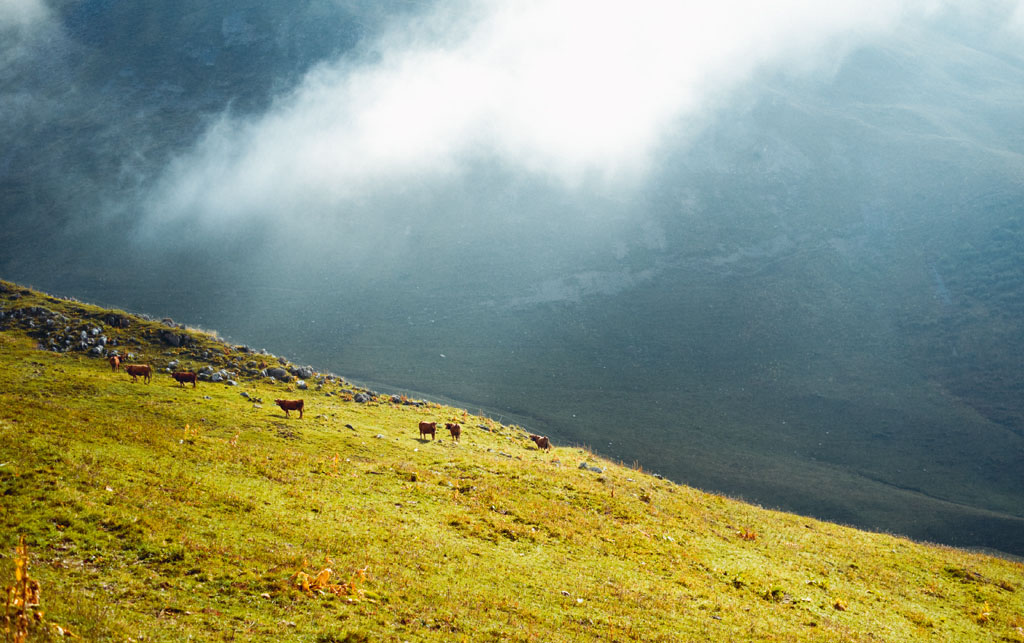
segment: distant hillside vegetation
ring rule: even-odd
[[[523,430],[450,406],[367,391],[345,380],[172,323],[58,298],[0,281],[0,586],[8,587],[6,640],[49,640],[68,633],[87,641],[229,640],[234,641],[845,641],[1024,641],[1024,565],[1004,559],[916,542],[765,509],[701,491],[561,445],[541,452]],[[152,367],[152,382],[137,381],[105,359],[113,353]],[[420,421],[461,424],[459,442],[441,429],[434,440],[419,433]],[[274,399],[303,399],[303,418],[275,407]],[[173,380],[170,370],[203,373],[195,388]]]

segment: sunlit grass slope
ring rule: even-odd
[[[127,329],[108,326],[109,311],[2,283],[0,299],[0,586],[13,585],[18,536],[26,535],[30,577],[39,583],[42,622],[32,624],[30,640],[45,640],[61,627],[89,641],[421,641],[1024,641],[1024,566],[1015,562],[853,529],[764,509],[678,485],[564,445],[540,452],[523,431],[455,408],[378,396],[365,403],[353,401],[358,389],[340,378],[314,375],[307,390],[266,378],[237,377],[238,386],[207,382],[181,389],[163,369],[170,362],[242,373],[252,361],[275,365],[280,361],[191,330],[188,348],[173,348],[158,338],[167,325],[130,316]],[[157,369],[151,384],[135,383],[98,357],[40,350],[39,306],[66,317],[58,322],[74,333],[94,328]],[[459,444],[439,432],[437,441],[419,440],[419,421],[460,421],[464,430]],[[305,418],[285,417],[273,399],[304,398]]]

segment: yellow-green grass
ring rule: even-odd
[[[194,347],[171,349],[155,338],[161,324],[133,318],[128,329],[102,329],[120,342],[139,340],[130,350],[158,369],[151,384],[135,383],[101,359],[42,351],[26,331],[8,321],[0,339],[0,587],[12,584],[17,537],[26,534],[30,557],[29,574],[40,583],[43,617],[88,640],[437,641],[1024,641],[1024,567],[1018,562],[867,532],[765,509],[669,482],[566,445],[539,452],[521,429],[437,404],[358,403],[340,391],[353,386],[335,379],[306,391],[267,379],[241,379],[238,387],[207,383],[181,388],[162,369],[172,358],[199,368],[203,350],[216,368],[271,357],[241,353],[207,334],[191,331]],[[70,317],[70,326],[97,325],[107,311],[7,285],[0,295],[2,310],[41,305]],[[287,417],[272,402],[279,397],[306,399],[305,417]],[[439,421],[438,440],[420,440],[419,421]],[[311,580],[331,568],[329,583],[304,591],[300,571]],[[443,430],[444,421],[460,421],[463,439],[456,445]],[[31,640],[45,640],[53,631],[36,624]],[[604,471],[580,470],[581,461]],[[258,407],[239,394],[264,400]]]

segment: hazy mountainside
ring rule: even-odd
[[[520,427],[423,400],[368,391],[334,375],[175,324],[62,299],[0,281],[0,578],[10,602],[0,629],[13,639],[26,629],[33,641],[73,635],[83,640],[390,641],[598,641],[767,640],[816,641],[938,640],[954,642],[1024,641],[1024,566],[1020,563],[771,511],[688,487],[567,445],[540,452]],[[112,370],[104,356],[113,352],[154,367],[149,384]],[[442,433],[429,440],[416,430],[420,421],[462,422],[459,442]],[[305,415],[288,417],[269,400],[302,398]],[[175,367],[204,374],[196,387],[179,385],[168,373]]]
[[[807,76],[765,72],[750,81],[661,157],[650,185],[622,203],[596,189],[577,204],[544,180],[484,161],[443,194],[406,184],[369,219],[332,224],[332,212],[282,212],[280,221],[239,222],[219,228],[183,221],[147,228],[143,196],[168,161],[195,143],[223,113],[258,114],[286,95],[316,64],[349,52],[356,65],[363,37],[396,11],[417,11],[403,2],[371,10],[335,3],[180,3],[157,10],[140,5],[67,2],[52,5],[56,19],[44,32],[8,40],[0,87],[6,118],[0,127],[0,270],[6,277],[101,303],[171,315],[344,372],[354,378],[444,396],[518,418],[529,426],[681,481],[810,514],[938,541],[1022,553],[1024,430],[1018,372],[1024,353],[1024,248],[1019,216],[1024,194],[1024,60],[981,25],[976,32],[940,22],[853,49],[833,70]]]
[[[137,249],[122,249],[111,264],[107,244],[112,233],[119,243],[127,242],[139,211],[125,207],[168,161],[192,144],[220,113],[250,114],[266,108],[279,92],[287,92],[314,64],[347,51],[386,15],[401,14],[406,3],[375,3],[369,8],[351,8],[335,2],[304,3],[231,1],[214,3],[184,2],[160,6],[63,0],[51,3],[54,19],[32,28],[7,28],[0,77],[0,96],[6,121],[0,129],[0,209],[7,220],[0,240],[30,257],[42,252],[50,256],[54,269],[78,273],[83,255],[102,272],[116,266],[144,267],[152,259]],[[73,240],[77,249],[71,254],[56,253],[55,237]]]
[[[1005,65],[977,50],[912,40],[904,45],[931,46],[912,60],[904,49],[853,55],[831,85],[799,93],[782,78],[751,91],[749,108],[719,117],[724,122],[665,167],[664,191],[649,195],[648,247],[625,255],[583,259],[588,270],[561,271],[518,289],[503,301],[456,272],[465,264],[456,261],[441,280],[417,272],[389,292],[407,303],[373,308],[374,324],[347,328],[334,342],[317,331],[294,339],[305,355],[324,349],[359,377],[391,381],[522,414],[566,437],[693,483],[804,511],[948,542],[1010,545],[1022,510],[1022,426],[1008,419],[1019,405],[1020,317],[1013,313],[1022,296],[1020,244],[1013,234],[1019,216],[1021,163],[1019,138],[1000,134],[1005,100],[1021,104],[1019,64],[1007,75],[965,74],[970,86],[955,84],[959,101],[938,110],[920,97],[938,81],[909,73],[942,58],[936,49],[956,50],[970,68]],[[857,80],[873,74],[889,80],[897,93]],[[992,96],[993,117],[979,115],[978,96]],[[878,61],[906,70],[907,78],[890,78]],[[855,92],[852,103],[837,104],[831,94]],[[1006,514],[983,518],[960,504]],[[441,260],[427,257],[424,264],[443,272]],[[567,400],[591,410],[562,410]],[[956,82],[932,69],[945,86]]]

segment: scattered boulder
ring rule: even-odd
[[[279,367],[273,367],[265,370],[267,376],[282,381],[290,381],[291,377],[287,370],[283,368]]]
[[[364,392],[360,392],[354,395],[354,401],[360,403],[366,403],[370,401],[370,396]]]
[[[291,374],[302,380],[307,380],[313,377],[315,373],[314,369],[310,366],[306,366],[302,367],[294,367],[290,370]]]
[[[193,342],[191,336],[183,333],[175,333],[169,330],[163,330],[159,332],[159,337],[162,342],[176,348],[191,345]]]
[[[579,469],[591,471],[597,473],[603,473],[604,469],[595,465],[591,465],[586,462],[581,462]]]
[[[103,321],[109,326],[116,328],[124,329],[130,327],[130,320],[127,316],[113,313],[112,313],[105,316]]]

